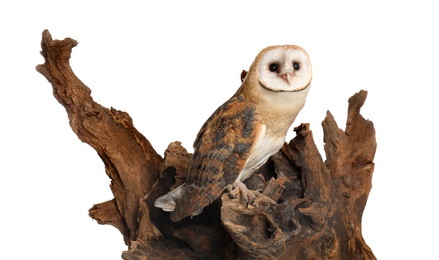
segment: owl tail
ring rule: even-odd
[[[171,212],[175,210],[176,204],[182,193],[184,189],[185,184],[183,184],[172,190],[170,191],[166,194],[156,199],[154,203],[154,206],[158,208],[162,208],[164,211]]]

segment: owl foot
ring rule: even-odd
[[[255,196],[253,193],[253,191],[249,190],[248,189],[245,184],[238,180],[236,180],[233,185],[228,185],[227,188],[231,197],[233,198],[237,198],[238,193],[241,193],[242,199],[245,200],[245,201],[247,208],[249,204],[251,205],[253,204],[255,200]]]

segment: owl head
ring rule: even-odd
[[[249,72],[244,80],[250,80],[252,85],[256,84],[267,90],[277,92],[297,92],[307,89],[311,82],[312,74],[312,70],[309,57],[306,51],[301,47],[293,45],[282,45],[280,46],[271,46],[264,49],[260,52],[251,66]]]

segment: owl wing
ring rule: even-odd
[[[244,101],[242,97],[234,97],[217,109],[206,122],[201,129],[194,144],[195,151],[190,163],[185,188],[177,202],[176,208],[171,214],[172,221],[178,221],[185,217],[200,214],[203,208],[211,203],[223,192],[227,185],[233,184],[246,164],[250,155],[258,145],[260,141],[265,134],[265,127],[260,116],[257,113],[255,104]]]

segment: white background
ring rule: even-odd
[[[44,59],[39,55],[42,30],[49,29],[54,39],[74,38],[80,43],[72,52],[71,65],[78,77],[91,88],[94,100],[103,105],[125,111],[131,115],[138,130],[149,139],[161,155],[171,141],[180,140],[189,151],[196,134],[209,115],[239,88],[241,69],[247,69],[259,51],[268,45],[289,44],[300,45],[308,51],[313,65],[313,81],[306,105],[294,124],[309,122],[318,146],[324,156],[321,123],[329,109],[342,129],[345,125],[348,98],[361,89],[370,91],[361,114],[375,123],[378,145],[373,185],[363,217],[363,236],[378,259],[438,259],[437,242],[438,227],[437,198],[438,99],[439,51],[437,6],[424,1],[368,1],[364,4],[342,1],[224,1],[215,4],[203,1],[113,1],[13,1],[0,3],[0,90],[1,131],[0,246],[2,259],[120,259],[121,252],[127,248],[115,227],[99,225],[88,217],[88,209],[93,205],[113,198],[103,164],[93,149],[79,140],[70,128],[65,110],[53,97],[51,84],[34,69]],[[294,137],[294,132],[290,131],[287,141]]]

